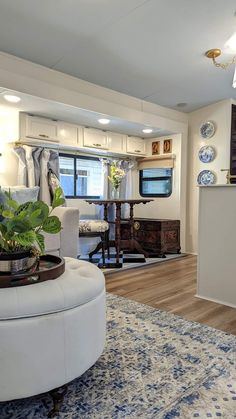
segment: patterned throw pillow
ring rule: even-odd
[[[12,199],[16,201],[20,204],[22,204],[29,201],[36,202],[38,199],[39,191],[39,187],[37,186],[33,187],[17,186],[10,186],[8,187],[1,187],[0,194],[0,203],[4,203],[5,202],[7,198],[6,199],[5,191],[9,192],[10,191]]]

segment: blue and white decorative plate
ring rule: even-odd
[[[210,138],[214,135],[215,131],[215,125],[212,121],[208,121],[204,123],[203,123],[200,128],[200,134],[202,138],[206,139]]]
[[[208,163],[214,160],[216,154],[215,149],[211,146],[203,146],[199,151],[199,157],[200,161],[204,163]]]
[[[204,170],[200,172],[198,176],[197,181],[199,185],[211,185],[216,183],[216,176],[212,171],[208,170]]]

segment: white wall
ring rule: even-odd
[[[154,141],[160,141],[162,151],[162,146],[164,139],[172,138],[172,153],[176,155],[176,158],[174,163],[173,178],[173,188],[171,196],[166,198],[149,198],[155,200],[147,205],[137,205],[135,208],[135,216],[139,217],[154,218],[161,218],[180,219],[180,179],[181,157],[181,135],[172,135],[174,136],[163,137],[151,140],[148,141],[148,154],[151,155],[151,143]],[[137,170],[134,170],[133,181],[134,198],[142,198],[139,193],[139,171],[137,167]],[[155,162],[153,162],[153,167],[155,167]]]
[[[8,143],[16,141],[19,139],[19,111],[9,106],[0,106],[0,152],[3,154],[0,158],[0,186],[9,185],[17,185],[17,158],[12,151],[13,145]]]
[[[186,173],[182,171],[182,163],[185,164],[182,160],[182,137],[180,133],[172,136],[156,138],[157,141],[160,141],[160,148],[162,153],[163,142],[165,139],[172,138],[172,153],[176,155],[174,163],[173,178],[173,187],[171,196],[166,198],[150,198],[154,201],[144,205],[137,205],[134,212],[136,217],[147,218],[181,219],[181,246],[185,251],[185,245],[184,241],[185,233],[185,211],[181,211],[183,201],[185,206],[186,202],[184,194],[184,188],[181,190],[182,174],[186,177]],[[139,191],[139,171],[138,169],[133,172],[133,189],[135,198],[141,198]],[[147,149],[148,155],[151,155],[151,147],[152,143],[156,139],[152,139],[148,141]]]
[[[200,171],[205,169],[209,169],[215,172],[217,177],[217,184],[225,184],[226,182],[225,173],[220,171],[222,168],[226,169],[230,167],[230,142],[231,120],[231,110],[232,100],[225,100],[215,104],[202,108],[189,114],[189,126],[188,149],[188,186],[187,205],[188,209],[187,214],[187,250],[193,253],[197,253],[198,249],[198,199],[199,189],[197,185],[197,177]],[[199,150],[202,146],[207,144],[215,147],[217,155],[213,162],[205,164],[201,162],[198,157]],[[216,125],[216,131],[213,137],[207,140],[203,140],[200,136],[199,132],[200,124],[209,120],[213,121]]]

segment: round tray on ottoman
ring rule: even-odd
[[[51,255],[45,255],[41,256],[37,264],[30,269],[24,272],[17,274],[12,274],[0,273],[0,288],[4,288],[11,287],[21,286],[33,284],[57,278],[65,272],[65,262],[63,258],[57,256]]]
[[[46,392],[62,386],[83,374],[88,369],[93,365],[102,353],[104,349],[106,324],[105,315],[105,281],[103,273],[91,263],[70,258],[65,258],[65,272],[56,279],[21,287],[0,288],[0,402],[27,397]]]

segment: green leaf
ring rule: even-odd
[[[16,212],[16,215],[20,215],[23,211],[25,212],[29,210],[29,209],[32,205],[32,202],[28,201],[30,202],[27,202],[23,204],[21,204],[18,208]]]
[[[45,251],[45,240],[43,235],[39,233],[36,233],[36,241],[38,244],[40,250],[43,255]]]
[[[17,214],[15,218],[17,218],[17,220],[21,220],[25,218],[27,218],[28,213],[27,212],[26,210],[22,210],[18,215],[18,212],[15,213]]]
[[[4,240],[0,237],[0,246],[1,250],[5,251],[8,250],[6,246],[6,244]]]
[[[8,201],[7,199],[6,205],[15,210],[17,210],[19,206],[19,205],[15,200],[11,199],[9,199]]]
[[[6,197],[9,199],[11,199],[11,192],[9,187],[9,191],[6,191],[4,192]]]
[[[5,218],[13,218],[14,217],[14,213],[10,210],[5,210],[2,212],[2,216]]]
[[[38,201],[33,203],[30,209],[31,211],[31,215],[34,211],[38,210],[42,211],[41,212],[37,217],[41,224],[46,220],[49,214],[49,208],[47,204],[42,201]]]
[[[55,234],[61,231],[61,223],[57,216],[51,216],[47,218],[43,224],[42,228],[43,230],[44,231],[48,233]]]
[[[23,233],[28,231],[31,230],[32,227],[30,223],[27,219],[23,220],[25,219],[12,218],[11,220],[7,222],[7,227],[8,231],[19,233]]]
[[[55,191],[53,200],[52,205],[52,207],[53,209],[59,206],[64,204],[65,203],[65,199],[63,197],[63,191],[61,187],[57,187]]]
[[[54,195],[56,199],[61,198],[62,194],[63,196],[63,191],[61,187],[57,187],[55,190],[55,194]]]
[[[65,203],[65,199],[63,198],[57,198],[59,199],[54,199],[52,203],[52,207],[53,209],[62,205]]]
[[[43,221],[43,219],[41,215],[42,213],[41,209],[39,209],[41,208],[37,209],[30,214],[29,219],[32,226],[34,228],[41,225]]]
[[[21,246],[26,247],[32,247],[34,243],[36,240],[36,233],[33,231],[29,231],[24,233],[20,233],[14,237],[15,241],[19,243]]]
[[[0,231],[2,234],[3,235],[7,233],[7,228],[5,224],[1,222],[0,225]]]

